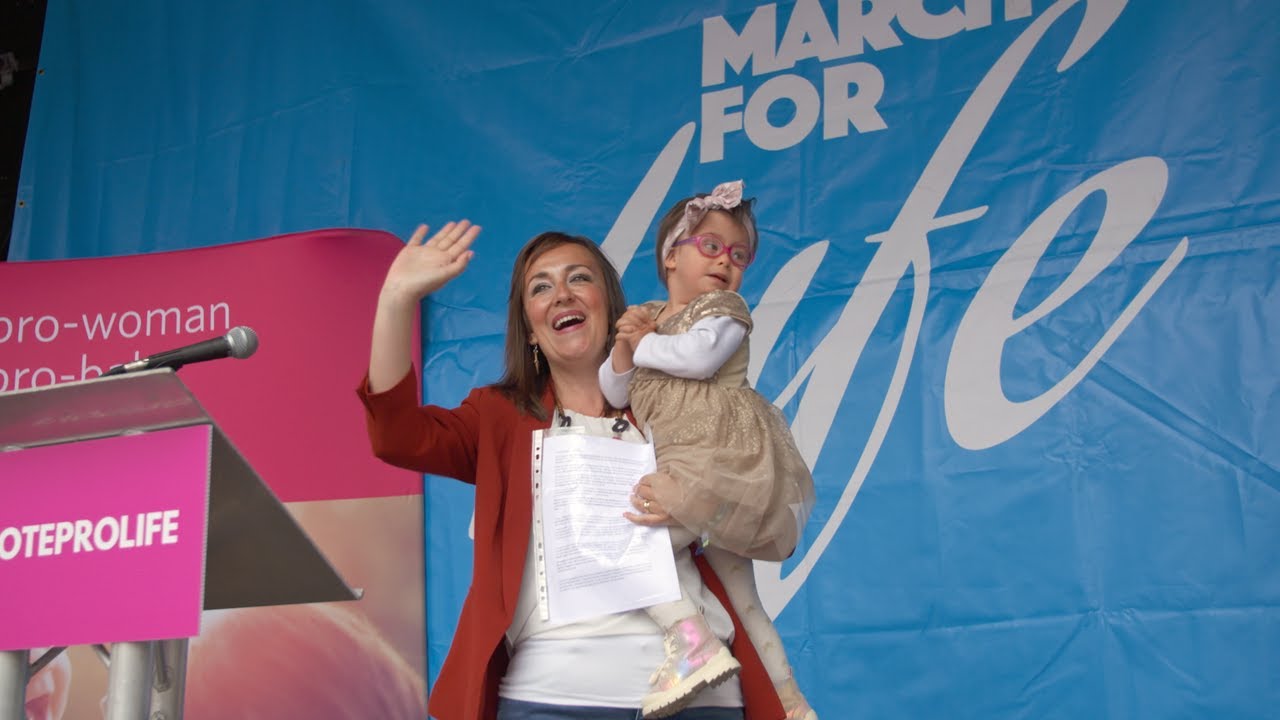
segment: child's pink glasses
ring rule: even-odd
[[[742,244],[727,245],[720,237],[710,234],[705,234],[691,237],[671,243],[673,248],[684,244],[695,243],[698,249],[705,257],[714,258],[727,253],[732,264],[740,269],[745,270],[753,260],[753,253],[749,246]]]

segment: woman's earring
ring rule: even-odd
[[[535,367],[535,374],[540,374],[539,350],[539,346],[535,343],[532,348],[533,363]]]

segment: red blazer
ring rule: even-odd
[[[532,430],[549,428],[549,423],[521,413],[507,398],[491,387],[474,389],[457,409],[419,405],[416,371],[412,371],[394,387],[384,393],[370,394],[366,377],[357,392],[366,409],[367,429],[375,456],[391,464],[425,473],[450,477],[475,485],[475,529],[472,582],[463,605],[454,638],[429,700],[429,714],[441,720],[493,720],[496,716],[499,683],[508,662],[504,636],[512,621],[521,582],[533,513],[529,478]],[[725,595],[722,586],[702,557],[695,559],[705,582],[732,616],[736,636],[731,649],[743,667],[740,676],[747,720],[783,720],[785,715],[769,677]],[[543,401],[550,417],[553,402],[549,391]]]

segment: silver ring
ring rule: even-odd
[[[647,512],[650,508],[651,504],[651,500],[646,499],[642,504],[642,508]]]

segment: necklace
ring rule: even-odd
[[[621,439],[622,434],[630,427],[630,422],[626,419],[622,410],[613,409],[615,421],[610,429],[613,434],[615,439]],[[572,417],[566,413],[557,398],[555,402],[555,412],[558,419],[558,425],[562,428],[570,427],[572,424]],[[606,411],[609,409],[606,404]],[[600,417],[607,417],[604,414]]]

